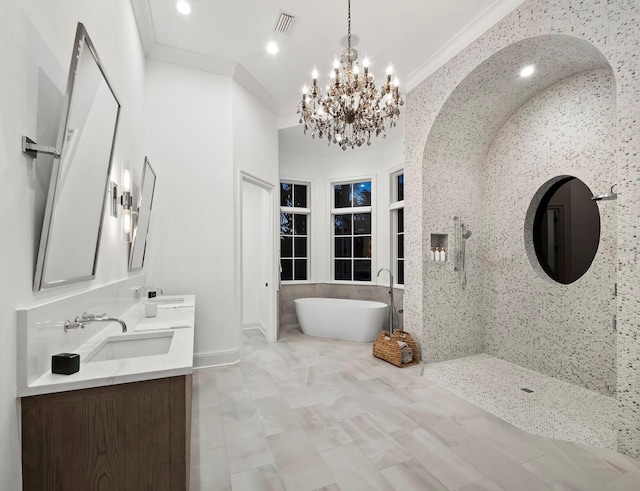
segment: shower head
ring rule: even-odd
[[[470,238],[470,237],[472,234],[471,230],[465,229],[462,236],[465,240]]]

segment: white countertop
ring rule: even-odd
[[[104,386],[190,374],[193,370],[194,323],[195,317],[195,295],[179,295],[184,301],[175,303],[165,302],[158,302],[157,317],[145,318],[145,304],[148,299],[143,299],[119,317],[127,323],[127,333],[123,333],[119,323],[109,323],[87,342],[73,352],[80,355],[80,370],[72,375],[52,374],[50,370],[28,386],[18,388],[18,397],[22,397]],[[167,353],[156,355],[91,362],[86,362],[85,358],[90,354],[107,338],[114,336],[121,338],[128,336],[133,338],[150,333],[164,332],[173,331],[172,340]],[[88,324],[85,329],[91,329],[100,324]]]

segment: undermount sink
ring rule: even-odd
[[[163,303],[177,303],[184,302],[184,297],[182,296],[177,296],[169,295],[167,296],[162,296],[150,298],[149,297],[148,302]]]
[[[108,337],[100,343],[97,348],[87,355],[83,362],[87,363],[112,360],[132,358],[166,354],[170,348],[174,333],[172,330],[168,332],[154,332],[134,335],[130,334],[118,335]]]

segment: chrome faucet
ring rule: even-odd
[[[89,314],[85,312],[81,316],[77,316],[73,321],[67,320],[65,321],[64,328],[65,332],[70,329],[85,328],[87,324],[94,322],[117,322],[121,325],[123,333],[127,332],[127,327],[126,323],[122,320],[118,318],[109,317],[105,317],[106,313],[98,315],[94,314]]]
[[[393,291],[393,275],[390,269],[386,268],[380,268],[377,273],[377,277],[379,277],[382,271],[387,271],[389,275],[390,279],[389,292],[390,297],[389,314],[389,332],[393,334],[393,312],[395,308],[394,302]]]

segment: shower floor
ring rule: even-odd
[[[616,399],[599,394],[560,380],[550,377],[485,354],[424,365],[424,376],[446,389],[502,419],[525,431],[543,436],[616,450],[616,433],[617,403]],[[531,390],[527,393],[523,388]]]

